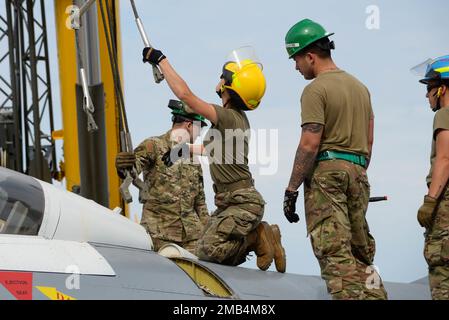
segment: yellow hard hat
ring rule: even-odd
[[[234,61],[226,62],[223,68],[223,73],[222,77],[226,81],[221,90],[228,89],[232,95],[234,93],[241,99],[244,104],[243,110],[255,110],[260,104],[266,90],[266,81],[262,70],[262,66],[255,57],[245,58],[239,53],[248,51],[251,47],[244,47],[238,50],[234,50],[232,56]]]

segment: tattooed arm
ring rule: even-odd
[[[314,123],[305,124],[302,128],[302,133],[300,143],[296,155],[292,173],[290,181],[287,190],[292,191],[296,191],[304,181],[305,178],[310,171],[313,167],[319,148],[323,131],[323,125]]]

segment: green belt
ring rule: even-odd
[[[250,180],[243,180],[228,184],[222,184],[218,185],[214,184],[213,187],[215,193],[233,192],[237,190],[242,189],[249,188],[254,186],[254,180],[252,179]]]
[[[336,160],[344,160],[352,163],[366,168],[367,164],[367,161],[365,156],[349,153],[338,151],[334,151],[328,150],[330,151],[325,151],[318,154],[317,159],[317,161]]]

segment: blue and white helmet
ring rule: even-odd
[[[432,81],[440,81],[444,79],[445,79],[449,80],[449,55],[447,55],[435,59],[428,62],[425,75],[425,78],[421,79],[420,82],[424,84],[427,84]]]

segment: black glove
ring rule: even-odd
[[[150,63],[154,65],[158,65],[162,60],[166,59],[166,57],[161,51],[150,47],[147,47],[143,49],[143,60],[144,64],[146,62]]]
[[[295,211],[296,211],[296,203],[298,196],[299,193],[286,190],[284,200],[284,214],[287,219],[290,223],[298,223],[300,219],[299,218]]]
[[[122,152],[117,154],[116,159],[116,166],[117,170],[128,170],[132,169],[135,165],[136,161],[136,157],[134,153],[130,152]]]
[[[122,178],[127,175],[125,172],[128,170],[132,170],[134,168],[136,161],[136,157],[134,153],[130,152],[122,152],[117,154],[116,159],[115,165],[117,170],[118,175]]]
[[[170,149],[163,155],[162,160],[167,167],[170,167],[174,165],[174,163],[181,159],[186,159],[190,157],[190,150],[189,146],[185,143],[178,145],[171,149]]]

